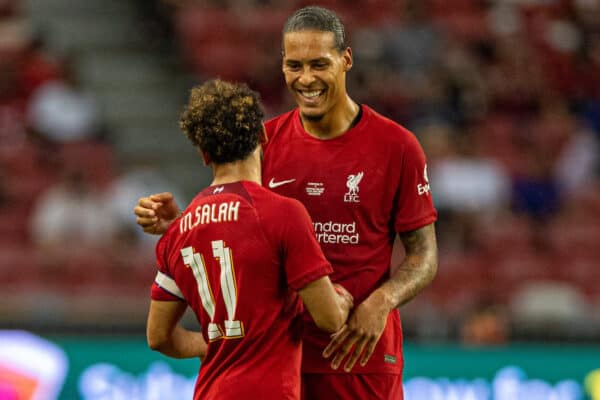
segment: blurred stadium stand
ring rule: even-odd
[[[414,130],[426,149],[434,198],[439,211],[440,264],[438,277],[422,295],[401,310],[407,336],[425,340],[460,340],[464,322],[483,309],[496,311],[504,327],[506,340],[533,339],[598,341],[600,329],[600,1],[361,0],[353,3],[330,0],[317,3],[336,9],[347,24],[356,62],[349,77],[349,91],[356,98]],[[270,116],[292,108],[280,71],[280,28],[291,11],[310,2],[255,0],[207,1],[17,0],[0,2],[0,216],[1,326],[42,330],[115,331],[139,330],[144,322],[149,283],[153,276],[152,242],[137,234],[131,220],[124,217],[128,201],[155,190],[174,190],[187,200],[209,179],[177,128],[177,118],[191,84],[214,76],[245,81],[261,93]],[[57,243],[42,242],[32,234],[32,219],[48,188],[64,187],[71,172],[78,171],[86,182],[85,198],[120,204],[109,208],[103,218],[120,221],[100,243],[85,243],[77,229]],[[28,119],[29,106],[37,91],[48,82],[65,79],[71,67],[78,81],[75,92],[92,95],[102,119],[83,139],[51,140]],[[140,166],[158,179],[116,197],[113,184]]]

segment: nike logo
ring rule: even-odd
[[[293,179],[286,180],[275,182],[273,177],[271,179],[268,184],[268,187],[272,189],[290,183],[294,182],[296,180],[295,178]]]

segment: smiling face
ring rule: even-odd
[[[352,67],[352,57],[350,48],[341,51],[336,49],[334,43],[334,34],[330,32],[303,30],[284,34],[284,50],[282,68],[287,86],[294,98],[299,108],[302,118],[313,121],[319,121],[328,114],[335,113],[337,108],[342,107],[347,96],[346,87],[346,72]]]

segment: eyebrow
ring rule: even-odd
[[[308,63],[321,63],[325,62],[326,63],[330,63],[331,61],[329,58],[325,57],[318,57],[320,58],[311,59],[305,62]],[[298,63],[304,63],[305,61],[293,59],[285,59],[285,63],[287,64]]]

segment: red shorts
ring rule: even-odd
[[[403,394],[402,379],[401,375],[385,374],[353,374],[338,373],[334,374],[302,374],[302,400],[317,400],[321,399],[350,400],[403,400]]]

